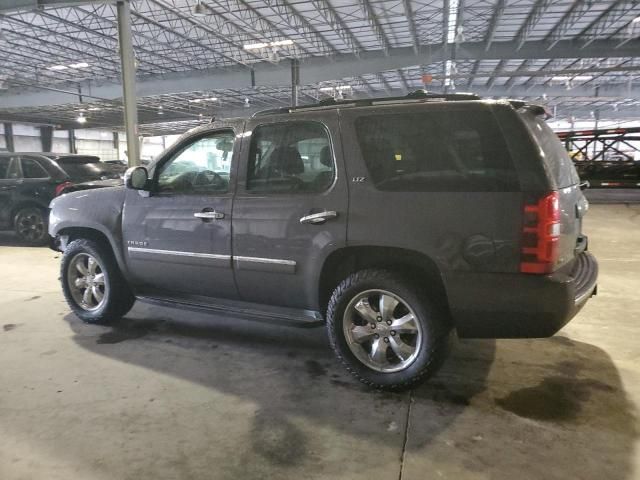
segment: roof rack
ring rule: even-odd
[[[516,110],[524,109],[529,111],[537,116],[543,116],[547,119],[552,118],[553,114],[551,110],[546,106],[541,104],[528,102],[523,100],[513,100],[509,99],[511,100],[507,100],[512,106]]]
[[[391,103],[434,101],[459,101],[480,100],[481,97],[472,93],[454,93],[450,94],[430,92],[420,89],[403,96],[374,98],[337,100],[330,98],[324,99],[314,104],[292,107],[283,107],[258,111],[251,116],[253,117],[276,114],[283,114],[309,110],[332,109],[342,107],[356,107],[377,105]]]

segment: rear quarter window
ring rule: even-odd
[[[470,111],[460,110],[436,110],[420,112],[389,113],[361,116],[354,121],[359,145],[373,183],[378,189],[388,191],[517,191],[519,186],[516,172],[502,134],[492,113],[485,109],[474,109]]]
[[[580,180],[572,160],[557,136],[547,124],[543,118],[532,113],[524,111],[521,115],[528,130],[538,147],[545,166],[546,171],[556,184],[557,188],[563,188],[577,184]]]

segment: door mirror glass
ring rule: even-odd
[[[145,190],[148,180],[148,173],[146,168],[138,166],[136,167],[132,167],[126,170],[124,178],[126,188],[138,190]]]

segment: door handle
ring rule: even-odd
[[[194,217],[199,218],[205,220],[217,220],[222,219],[226,216],[225,215],[224,213],[213,210],[214,211],[209,211],[197,212],[193,214]]]
[[[327,220],[332,219],[337,217],[338,215],[336,211],[325,211],[317,213],[311,214],[300,218],[300,224],[314,224],[316,225],[325,223]]]

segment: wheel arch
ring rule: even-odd
[[[349,246],[334,251],[325,259],[319,276],[318,287],[318,304],[322,314],[325,315],[327,306],[332,293],[336,286],[349,275],[362,269],[373,268],[386,269],[401,273],[417,283],[429,285],[429,298],[450,317],[449,306],[445,283],[441,270],[435,261],[425,254],[412,250],[394,247],[366,246]]]
[[[124,274],[126,271],[126,267],[120,251],[116,247],[114,241],[104,232],[96,228],[86,227],[69,226],[60,229],[56,234],[56,238],[58,239],[66,237],[66,245],[77,239],[85,239],[92,240],[108,249],[113,254],[120,269]]]

